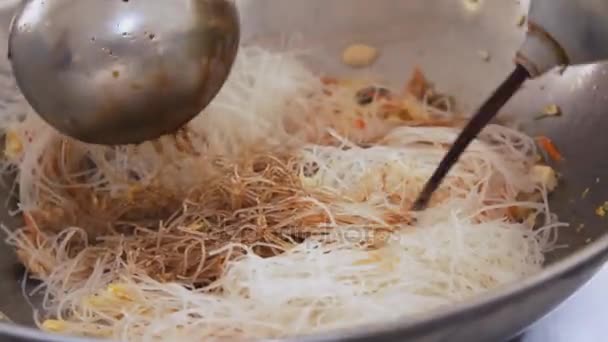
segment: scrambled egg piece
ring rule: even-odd
[[[93,295],[87,298],[86,301],[90,306],[97,308],[102,308],[110,306],[119,305],[124,305],[128,303],[133,301],[133,296],[125,285],[119,284],[114,283],[107,286],[106,290],[98,294]]]
[[[12,159],[20,156],[23,150],[23,144],[20,138],[16,133],[12,131],[7,131],[5,138],[5,156]]]
[[[605,217],[608,210],[608,202],[605,202],[605,203],[597,208],[595,212],[596,214],[597,215],[601,217]]]
[[[66,325],[64,321],[58,320],[50,319],[43,322],[42,327],[45,331],[58,333],[66,330]]]
[[[132,300],[132,298],[129,293],[127,287],[121,284],[110,284],[108,287],[107,291],[114,296],[119,299],[124,300]]]
[[[543,165],[534,165],[531,171],[531,175],[534,181],[539,184],[543,185],[549,192],[553,191],[557,187],[558,183],[556,172],[550,167]]]

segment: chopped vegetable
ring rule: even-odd
[[[557,116],[561,115],[561,108],[558,106],[554,104],[552,104],[545,107],[544,112],[544,114],[553,116]]]
[[[552,160],[557,161],[561,161],[564,159],[555,145],[552,141],[552,140],[545,136],[540,136],[536,138],[536,140],[539,145],[547,154]]]
[[[523,15],[522,15],[518,18],[517,25],[517,26],[521,27],[525,24],[527,20],[527,16]]]
[[[606,214],[608,210],[608,201],[606,202],[597,208],[596,209],[596,215],[601,216],[599,217],[604,217]]]
[[[532,210],[528,208],[517,206],[512,206],[508,208],[507,207],[507,212],[510,218],[516,220],[520,221],[525,219],[530,216],[530,213],[532,213]]]
[[[543,111],[543,113],[536,117],[536,120],[538,120],[550,117],[557,117],[562,115],[562,112],[560,107],[554,104],[553,104],[546,106]]]
[[[581,199],[582,197],[583,199],[587,197],[588,193],[590,192],[590,188],[586,188],[582,193],[581,195]]]
[[[364,120],[359,118],[355,120],[355,126],[359,129],[364,129],[366,128],[366,124]]]
[[[339,83],[339,81],[335,78],[329,77],[323,76],[325,77],[321,77],[321,82],[325,85],[335,85]]]
[[[8,316],[1,312],[0,313],[0,322],[5,321],[3,322],[7,322],[14,323]]]
[[[388,89],[381,87],[370,86],[372,87],[367,87],[357,92],[356,97],[357,103],[360,105],[366,105],[371,104],[374,100],[379,99],[390,99],[392,93]]]
[[[431,84],[427,80],[420,68],[416,67],[410,79],[407,84],[406,89],[406,93],[413,95],[416,99],[421,100],[423,99],[428,90],[432,88]]]
[[[595,211],[596,215],[601,216],[599,217],[604,217],[606,214],[606,212],[603,206],[601,206],[595,209],[597,210]]]
[[[379,112],[381,117],[385,119],[389,120],[408,121],[413,119],[409,112],[407,108],[405,108],[399,104],[392,103],[388,102],[389,103],[383,103],[380,108]]]

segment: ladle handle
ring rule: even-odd
[[[531,0],[529,15],[529,29],[525,42],[518,52],[516,61],[527,69],[532,77],[537,77],[558,66],[586,64],[608,60],[608,0]]]

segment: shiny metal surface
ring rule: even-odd
[[[33,107],[44,119],[61,132],[87,142],[105,144],[138,143],[176,130],[195,116],[211,101],[225,81],[237,51],[239,39],[239,24],[236,10],[231,2],[223,0],[151,0],[141,1],[57,0],[28,0],[16,14],[10,38],[10,56],[16,78],[23,93]]]
[[[529,34],[524,44],[518,53],[518,62],[526,67],[530,74],[535,77],[559,65],[574,65],[591,63],[608,60],[608,45],[604,43],[608,32],[608,2],[601,0],[532,0],[528,18]],[[565,21],[569,25],[564,25]]]
[[[244,43],[254,42],[277,49],[297,49],[306,52],[308,64],[321,71],[338,75],[377,74],[398,85],[403,84],[414,66],[421,66],[441,90],[455,95],[465,111],[473,110],[485,99],[513,68],[512,57],[524,39],[524,28],[517,25],[520,17],[525,11],[517,1],[421,0],[312,0],[300,1],[270,0],[245,0],[239,3]],[[595,65],[568,69],[562,76],[556,72],[527,84],[506,107],[502,115],[502,120],[518,120],[530,134],[543,134],[552,138],[567,160],[556,165],[563,177],[561,185],[551,198],[551,204],[562,219],[571,222],[571,228],[561,230],[558,243],[564,247],[548,255],[549,262],[544,272],[518,283],[456,306],[392,324],[361,328],[311,338],[304,341],[402,341],[425,342],[448,341],[461,342],[496,342],[514,336],[555,307],[586,281],[606,259],[608,254],[608,221],[595,215],[595,208],[608,200],[607,175],[608,159],[602,157],[608,146],[604,131],[608,124],[608,65]],[[21,275],[11,249],[0,247],[0,309],[19,325],[0,325],[0,332],[10,341],[84,341],[43,334],[31,328],[31,310],[21,294],[19,282]],[[353,70],[343,65],[340,60],[342,49],[354,42],[361,42],[379,47],[381,54],[378,62],[369,70]],[[548,104],[560,105],[563,113],[561,117],[538,121],[533,118]],[[0,94],[1,111],[14,94]],[[480,50],[487,51],[491,57],[488,63],[478,56]],[[2,221],[9,225],[17,224],[2,213]],[[0,63],[0,72],[6,72],[9,67]],[[586,196],[581,196],[586,188],[591,189]],[[0,21],[9,17],[0,15]]]
[[[603,44],[604,37],[608,36],[608,2],[600,0],[532,0],[528,14],[527,32],[524,42],[516,54],[515,59],[516,66],[511,74],[473,115],[431,177],[414,203],[412,209],[418,211],[426,208],[433,194],[470,144],[478,135],[495,117],[503,107],[528,79],[541,76],[552,69],[559,67],[596,63],[608,60],[608,45]],[[562,25],[567,21],[572,25]]]

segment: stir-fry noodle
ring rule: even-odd
[[[461,122],[450,99],[434,91],[418,70],[405,89],[393,89],[370,80],[348,80],[317,76],[298,61],[297,56],[250,47],[242,50],[227,85],[207,110],[177,134],[137,146],[110,147],[89,145],[61,136],[31,112],[9,116],[1,122],[6,136],[4,170],[17,169],[19,209],[26,225],[18,230],[7,230],[10,242],[33,277],[41,281],[38,291],[44,294],[43,309],[36,315],[42,328],[52,332],[127,340],[277,338],[400,319],[474,296],[541,270],[544,252],[553,247],[559,223],[549,209],[546,195],[555,185],[555,173],[538,162],[535,140],[517,131],[493,124],[471,146],[434,197],[429,209],[420,213],[410,212],[410,205],[458,133]]]

